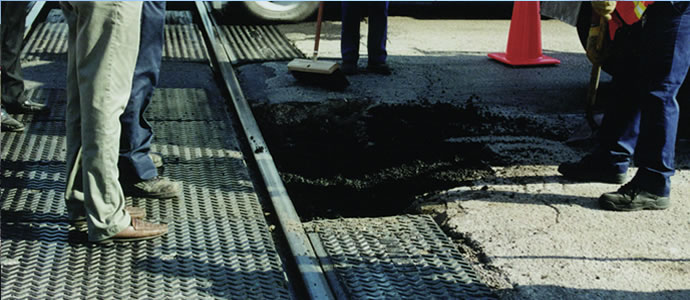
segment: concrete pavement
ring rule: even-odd
[[[487,145],[484,149],[504,158],[506,163],[491,165],[493,174],[456,187],[419,196],[416,205],[417,211],[431,214],[474,262],[485,280],[505,299],[690,299],[690,144],[686,139],[679,142],[677,158],[677,173],[673,178],[672,207],[664,211],[612,212],[599,209],[595,201],[602,193],[617,190],[617,185],[571,182],[559,176],[556,169],[560,162],[577,159],[587,152],[587,147],[569,147],[562,142],[584,122],[584,102],[591,65],[587,61],[574,27],[555,20],[542,21],[543,52],[562,61],[557,67],[512,68],[488,59],[486,53],[505,51],[509,20],[419,20],[407,17],[389,17],[388,47],[393,75],[388,77],[365,74],[350,76],[351,86],[342,93],[298,85],[286,71],[285,62],[275,62],[243,66],[238,69],[248,99],[254,103],[320,102],[326,100],[366,99],[375,103],[392,103],[416,106],[428,103],[477,104],[487,116],[509,116],[509,120],[527,120],[530,126],[506,123],[503,129],[491,128],[490,133],[450,138],[447,143],[479,142]],[[313,23],[278,26],[303,53],[310,53],[313,46]],[[325,23],[321,51],[322,59],[339,59],[339,21]],[[362,23],[361,66],[366,60],[366,24]],[[604,83],[611,78],[604,74]]]

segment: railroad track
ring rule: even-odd
[[[286,59],[303,55],[291,49],[274,28],[229,28],[216,22],[205,2],[195,2],[188,10],[197,24],[166,24],[166,45],[161,83],[154,96],[149,115],[156,133],[153,150],[163,153],[166,160],[166,175],[183,182],[184,197],[171,202],[161,202],[150,199],[128,198],[128,204],[145,207],[151,218],[171,224],[171,232],[163,238],[145,242],[104,247],[84,243],[67,219],[61,193],[64,188],[64,130],[59,129],[64,119],[64,83],[42,69],[59,70],[64,61],[66,24],[48,13],[31,12],[32,22],[41,14],[45,20],[34,25],[24,50],[28,76],[43,84],[31,90],[28,96],[51,105],[51,113],[36,116],[22,115],[16,117],[28,125],[25,133],[2,133],[2,252],[2,299],[61,298],[167,299],[308,298],[312,299],[471,298],[490,298],[494,297],[434,222],[426,216],[401,216],[373,219],[322,220],[303,223],[292,203],[233,69],[233,64],[266,60]],[[279,234],[273,234],[265,216],[266,210],[275,213]],[[268,194],[270,208],[263,207],[258,194]],[[252,180],[248,167],[255,167],[261,180]],[[233,115],[220,109],[227,104]],[[35,9],[50,9],[50,5],[39,5]],[[258,51],[242,51],[242,47],[252,47]]]

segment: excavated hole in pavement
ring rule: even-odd
[[[320,218],[386,216],[410,212],[409,207],[416,198],[425,194],[467,184],[474,180],[494,175],[490,166],[503,165],[509,162],[482,143],[470,142],[466,143],[448,142],[447,139],[457,137],[497,135],[523,135],[527,131],[531,135],[557,140],[562,139],[563,133],[546,128],[527,117],[508,117],[483,110],[470,97],[464,105],[436,104],[395,105],[375,104],[366,100],[351,101],[333,100],[317,103],[256,104],[252,109],[299,215],[306,221]]]

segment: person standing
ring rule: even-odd
[[[670,206],[671,177],[674,173],[675,144],[679,118],[679,106],[676,96],[688,73],[690,66],[690,2],[678,2],[656,1],[646,8],[639,44],[639,56],[626,63],[624,71],[613,73],[613,85],[616,97],[608,103],[600,130],[600,143],[594,151],[577,162],[562,163],[558,170],[565,177],[578,180],[625,183],[627,170],[634,158],[639,169],[631,180],[614,192],[603,194],[599,199],[600,206],[605,209],[626,211],[648,209],[664,209]],[[609,21],[616,6],[616,1],[593,1],[592,8]]]
[[[358,71],[357,64],[359,57],[360,27],[360,22],[364,14],[367,13],[369,17],[368,38],[367,42],[368,56],[367,70],[370,72],[383,75],[391,75],[391,70],[386,63],[387,54],[386,47],[387,35],[388,1],[375,1],[371,2],[353,1],[342,1],[342,8],[341,49],[342,63],[341,70],[348,75],[356,74]]]
[[[162,157],[157,153],[152,153],[150,148],[153,137],[153,129],[145,117],[145,112],[151,101],[154,90],[158,83],[160,71],[164,39],[165,10],[166,2],[162,1],[144,1],[142,6],[139,50],[133,76],[131,93],[125,111],[120,117],[122,132],[120,136],[120,143],[118,167],[120,171],[120,181],[125,195],[131,196],[163,199],[176,197],[180,194],[181,188],[179,182],[174,182],[166,178],[159,176],[157,169],[163,166]]]
[[[21,1],[0,1],[2,23],[0,26],[0,36],[2,53],[0,58],[1,72],[1,90],[2,130],[13,131],[22,131],[25,126],[7,113],[32,113],[41,111],[45,109],[45,105],[25,98],[23,76],[20,59],[24,36],[26,11],[29,2]]]
[[[119,117],[123,112],[131,91],[133,76],[139,45],[140,22],[142,2],[127,1],[105,2],[64,1],[60,4],[68,24],[67,84],[66,135],[68,180],[65,195],[68,212],[72,219],[86,218],[89,240],[93,242],[120,241],[131,241],[154,238],[164,235],[168,230],[167,225],[150,223],[134,217],[125,209],[125,198],[118,180],[119,173],[117,169],[120,128]]]

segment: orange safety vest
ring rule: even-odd
[[[629,25],[638,22],[642,17],[647,7],[655,1],[617,1],[615,10],[616,14],[613,14],[611,19],[608,24],[609,26],[609,32],[611,40],[613,40],[617,29],[625,25]]]

